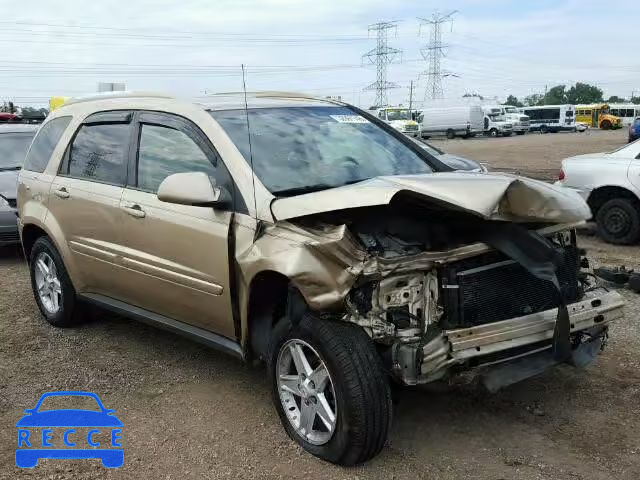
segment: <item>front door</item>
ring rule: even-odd
[[[169,175],[182,172],[204,171],[221,186],[230,180],[224,165],[205,135],[187,120],[172,115],[148,112],[140,112],[135,115],[138,142],[137,155],[130,168],[129,181],[119,204],[123,213],[123,264],[122,288],[127,302],[152,312],[197,326],[230,338],[236,338],[232,314],[229,274],[228,235],[233,211],[168,203],[158,200],[156,193],[161,182]]]
[[[53,180],[50,189],[48,211],[56,220],[50,224],[58,224],[70,249],[75,288],[81,293],[99,293],[112,296],[117,285],[118,255],[120,248],[122,221],[120,202],[126,181],[127,168],[132,130],[131,112],[105,112],[94,114],[87,118],[79,128],[66,151],[57,176]]]

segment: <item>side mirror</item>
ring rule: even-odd
[[[157,195],[158,199],[165,202],[184,205],[199,206],[225,206],[231,204],[231,195],[225,188],[216,186],[215,181],[203,172],[186,172],[173,174],[165,178],[158,188]]]

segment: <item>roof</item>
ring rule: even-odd
[[[246,106],[249,108],[263,108],[293,106],[343,105],[344,103],[331,99],[321,98],[302,93],[290,92],[268,91],[260,91],[258,92],[246,92]],[[207,101],[201,103],[202,106],[208,110],[222,110],[241,109],[245,108],[245,92],[226,92],[224,93],[217,93],[206,97]]]
[[[115,92],[106,92],[91,94],[70,98],[64,102],[64,106],[80,103],[101,100],[124,98],[151,98],[170,99],[175,98],[169,95],[155,92],[135,91],[117,91]]]
[[[69,99],[65,104],[51,112],[48,118],[53,118],[67,114],[72,110],[79,109],[85,113],[109,109],[155,109],[163,111],[174,111],[178,109],[183,112],[194,109],[204,112],[227,110],[237,110],[245,108],[245,93],[240,91],[214,94],[203,97],[206,101],[196,102],[185,99],[181,99],[160,93],[132,91],[123,91],[121,92],[109,92],[78,97]],[[342,106],[347,104],[332,99],[320,98],[305,94],[289,92],[267,92],[246,92],[246,105],[250,108],[265,108],[298,106],[302,107],[317,106]]]
[[[36,132],[39,128],[41,124],[31,124],[9,123],[5,123],[7,124],[0,123],[0,134],[11,133],[21,133]]]

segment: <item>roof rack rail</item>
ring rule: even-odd
[[[127,98],[161,98],[170,99],[174,98],[173,96],[166,94],[142,91],[116,91],[112,92],[107,92],[95,93],[71,98],[66,101],[64,105],[74,104],[92,101],[108,99]]]

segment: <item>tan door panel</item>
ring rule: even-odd
[[[75,273],[74,283],[79,293],[88,292],[100,293],[111,296],[114,286],[118,283],[115,277],[120,238],[120,231],[122,227],[122,213],[119,207],[123,191],[123,187],[82,180],[69,177],[57,176],[51,185],[48,214],[53,216],[65,234],[65,239],[70,249]]]
[[[228,246],[227,242],[231,213],[218,211],[208,207],[196,207],[172,204],[160,201],[155,194],[126,188],[120,205],[124,220],[123,230],[124,234],[121,263],[125,273],[119,275],[125,301],[150,311],[201,327],[231,338],[235,337],[229,288]]]

